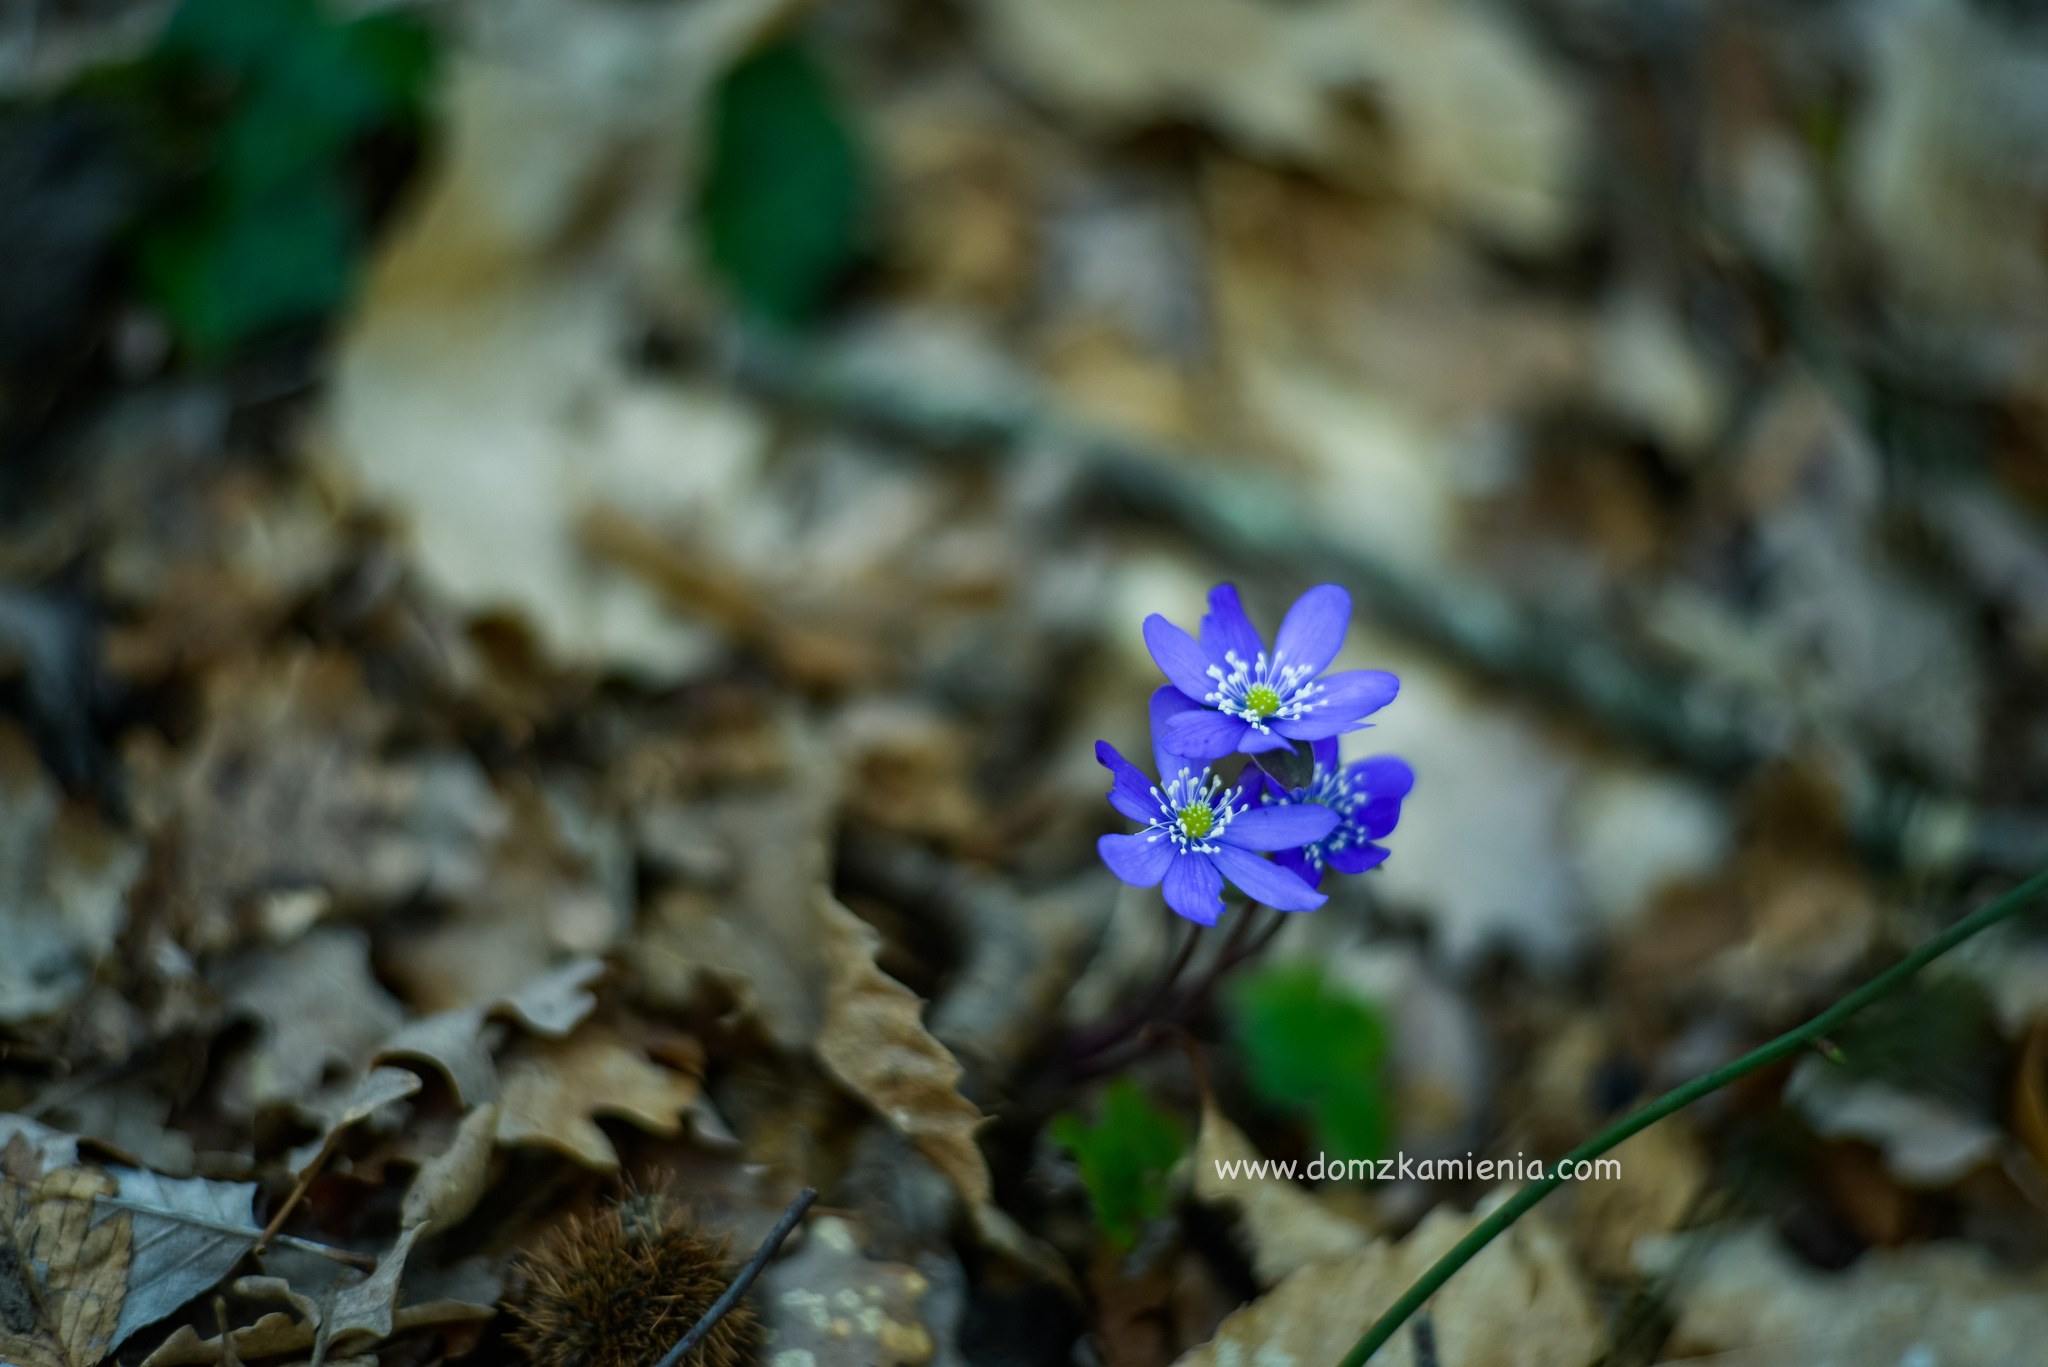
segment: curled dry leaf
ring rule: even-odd
[[[1583,1367],[1602,1351],[1604,1340],[1593,1305],[1563,1247],[1537,1217],[1526,1218],[1486,1248],[1438,1293],[1433,1303],[1439,1367]],[[1309,1264],[1285,1278],[1268,1294],[1224,1320],[1211,1341],[1180,1357],[1175,1367],[1318,1367],[1339,1361],[1378,1316],[1477,1221],[1439,1208],[1400,1243],[1377,1243],[1347,1259]],[[1402,1335],[1379,1360],[1407,1367],[1413,1362],[1410,1336]]]
[[[820,1061],[831,1074],[871,1106],[935,1165],[960,1195],[981,1238],[1057,1284],[1071,1288],[1071,1277],[1059,1257],[1030,1236],[994,1203],[992,1178],[975,1136],[984,1116],[958,1091],[961,1064],[922,1024],[922,999],[875,966],[881,936],[819,886],[812,895],[816,932],[827,962],[826,1016],[815,1047]]]
[[[527,1041],[506,1062],[495,1137],[501,1146],[538,1145],[554,1148],[589,1167],[606,1172],[618,1168],[618,1153],[591,1117],[601,1114],[625,1119],[653,1133],[671,1137],[681,1131],[680,1115],[699,1097],[698,1081],[653,1063],[603,1026],[588,1024],[558,1041]]]
[[[1243,1172],[1242,1163],[1258,1161],[1263,1157],[1209,1099],[1205,1105],[1193,1160],[1193,1187],[1197,1199],[1235,1209],[1241,1220],[1240,1230],[1250,1244],[1254,1271],[1261,1285],[1270,1287],[1305,1266],[1349,1258],[1364,1252],[1372,1241],[1370,1233],[1356,1223],[1330,1211],[1310,1193],[1285,1178],[1266,1176],[1224,1179],[1217,1174],[1227,1168]]]
[[[825,1216],[812,1220],[802,1250],[772,1266],[762,1277],[762,1295],[769,1340],[763,1359],[788,1367],[915,1367],[933,1357],[934,1339],[917,1311],[929,1284],[920,1271],[907,1265],[869,1260],[859,1249],[852,1224],[837,1217]]]
[[[602,961],[584,956],[549,970],[516,990],[490,1002],[447,1010],[405,1023],[377,1049],[376,1060],[407,1059],[428,1063],[446,1075],[459,1101],[473,1105],[497,1099],[499,1080],[487,1033],[492,1016],[510,1015],[531,1033],[555,1039],[567,1034],[593,1010],[596,997],[586,989],[604,972]]]
[[[487,1103],[471,1110],[461,1122],[447,1149],[422,1166],[405,1196],[401,1211],[402,1222],[407,1228],[418,1226],[431,1233],[457,1225],[474,1209],[485,1189],[499,1117],[499,1106]]]

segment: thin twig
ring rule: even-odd
[[[1670,1092],[1567,1153],[1545,1177],[1526,1186],[1479,1223],[1388,1308],[1343,1359],[1339,1367],[1361,1367],[1441,1286],[1487,1245],[1565,1181],[1564,1172],[1580,1162],[1598,1157],[1665,1117],[1759,1069],[1803,1051],[1875,1001],[1904,984],[1928,964],[1966,940],[2003,921],[2048,890],[2048,868],[1976,910],[1893,966],[1815,1017],[1728,1064]]]
[[[816,1199],[817,1191],[807,1186],[799,1192],[746,1265],[708,1310],[658,1362],[655,1367],[677,1367],[682,1360],[740,1300],[806,1214]]]
[[[261,1255],[280,1231],[292,1212],[303,1198],[313,1179],[330,1158],[339,1144],[345,1125],[337,1125],[328,1132],[321,1147],[313,1159],[300,1171],[291,1190],[260,1234],[251,1252]]]

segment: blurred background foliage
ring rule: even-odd
[[[170,1164],[215,1151],[289,1190],[287,1155],[321,1131],[322,1076],[371,1068],[396,1021],[502,1018],[507,993],[589,956],[609,964],[597,1050],[641,1090],[504,1140],[497,1181],[698,1162],[692,1141],[643,1120],[694,1077],[752,1171],[817,1182],[866,1224],[870,1251],[931,1281],[934,1353],[1160,1367],[1236,1323],[1239,1347],[1300,1357],[1333,1309],[1415,1272],[1484,1183],[1203,1185],[1213,1155],[1556,1154],[1635,1103],[1799,1019],[2048,852],[2048,28],[2030,6],[1981,0],[948,0],[19,0],[0,27],[0,949],[0,1099]],[[2018,923],[1805,1058],[1630,1144],[1620,1184],[1565,1192],[1541,1233],[1441,1310],[1446,1363],[1909,1360],[1915,1331],[2001,1367],[2048,1335],[2048,919]],[[1114,1014],[1169,952],[1151,900],[1108,884],[1091,841],[1114,826],[1091,741],[1144,753],[1145,613],[1192,624],[1221,579],[1238,581],[1262,626],[1309,583],[1343,582],[1359,606],[1343,665],[1396,669],[1404,693],[1346,754],[1401,753],[1419,773],[1389,860],[1177,1022],[1211,1069],[1204,1086],[1162,1034],[1110,1078],[1066,1068],[1058,1037]],[[825,1005],[891,982],[963,1073],[905,1113],[821,1026]],[[322,985],[340,1045],[286,1067],[243,979]],[[1018,1284],[1042,1249],[1083,1282],[1085,1311],[1052,1313]],[[400,1127],[354,1152],[364,1175],[419,1159]],[[1513,1276],[1554,1289],[1561,1318],[1517,1326]],[[506,1072],[578,1071],[533,1043],[497,1042]],[[752,1211],[765,1197],[719,1167],[708,1204]],[[352,1175],[321,1210],[381,1210]]]

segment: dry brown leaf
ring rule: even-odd
[[[591,1117],[601,1115],[626,1119],[643,1129],[665,1136],[681,1132],[680,1114],[699,1097],[698,1081],[652,1063],[603,1025],[587,1024],[561,1041],[527,1041],[506,1062],[496,1130],[497,1143],[504,1146],[539,1145],[553,1148],[592,1168],[609,1172],[619,1167],[618,1153]]]
[[[119,1213],[95,1222],[95,1198],[114,1194],[117,1184],[105,1174],[77,1167],[57,1170],[26,1184],[11,1178],[1,1191],[0,1254],[5,1260],[0,1293],[10,1297],[5,1316],[0,1318],[0,1359],[16,1367],[94,1367],[115,1347],[127,1286],[131,1252],[130,1217]]]
[[[957,1089],[963,1071],[954,1056],[927,1031],[922,1021],[922,999],[874,965],[880,935],[821,887],[812,893],[818,936],[828,967],[825,1019],[815,1046],[821,1064],[922,1152],[961,1195],[979,1237],[1061,1286],[1074,1286],[1063,1260],[1024,1230],[994,1203],[992,1179],[975,1135],[985,1117]]]
[[[984,1119],[978,1109],[958,1093],[961,1065],[922,1025],[922,999],[875,967],[874,959],[882,937],[820,887],[814,894],[814,904],[829,974],[825,996],[826,1015],[815,1049],[826,1069],[870,1105],[926,1155],[972,1205],[990,1199],[990,1178],[974,1135]]]
[[[355,661],[337,654],[309,653],[223,668],[208,676],[204,727],[196,744],[175,757],[139,742],[129,757],[138,775],[138,805],[143,825],[166,844],[171,919],[187,949],[219,950],[237,943],[264,920],[250,913],[265,898],[302,890],[320,895],[310,906],[316,915],[329,897],[387,904],[423,891],[459,896],[481,880],[488,844],[504,826],[505,816],[476,762],[453,752],[397,763],[381,755],[391,718],[365,691]]]
[[[1435,1296],[1432,1307],[1440,1367],[1585,1367],[1604,1347],[1599,1319],[1564,1249],[1537,1218],[1524,1219],[1480,1253]],[[1226,1319],[1212,1340],[1178,1359],[1177,1367],[1325,1367],[1340,1360],[1379,1315],[1477,1221],[1439,1208],[1400,1244],[1379,1243],[1348,1259],[1305,1265],[1260,1299]],[[1403,1334],[1374,1360],[1390,1367],[1414,1367],[1410,1336]]]
[[[1193,1159],[1193,1190],[1198,1199],[1234,1209],[1241,1219],[1240,1229],[1250,1243],[1255,1273],[1261,1285],[1269,1287],[1306,1266],[1358,1256],[1373,1242],[1365,1228],[1327,1209],[1309,1192],[1285,1178],[1263,1177],[1226,1180],[1217,1175],[1226,1164],[1241,1172],[1245,1161],[1256,1162],[1263,1157],[1240,1131],[1209,1100],[1205,1105]]]
[[[837,800],[828,765],[819,761],[820,779],[783,792],[731,796],[702,804],[696,811],[707,837],[736,854],[733,883],[715,893],[687,886],[673,889],[658,901],[633,957],[658,1002],[667,1006],[687,1004],[703,977],[727,984],[778,1045],[789,1051],[808,1050],[823,1026],[828,967],[817,932],[813,896],[827,878],[825,830]]]
[[[1573,1243],[1585,1266],[1596,1275],[1620,1280],[1636,1270],[1636,1249],[1644,1240],[1680,1229],[1708,1183],[1707,1156],[1683,1116],[1673,1116],[1630,1139],[1613,1152],[1621,1172],[1617,1178],[1573,1185],[1569,1190]]]
[[[928,1284],[926,1277],[908,1265],[869,1260],[860,1251],[851,1224],[837,1217],[823,1216],[811,1221],[802,1250],[770,1267],[761,1280],[768,1339],[763,1361],[808,1367],[916,1367],[932,1358],[934,1337],[917,1313]]]

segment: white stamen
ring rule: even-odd
[[[1242,796],[1242,788],[1223,790],[1222,780],[1205,766],[1199,774],[1184,766],[1161,788],[1156,785],[1150,790],[1163,815],[1143,831],[1149,841],[1170,838],[1182,853],[1213,854],[1220,848],[1217,839],[1235,817],[1249,806],[1236,800]],[[1199,836],[1190,835],[1180,815],[1189,808],[1206,808],[1210,815],[1209,828]]]
[[[1315,671],[1304,665],[1288,665],[1278,652],[1270,660],[1263,650],[1249,664],[1233,650],[1225,652],[1225,665],[1210,665],[1205,673],[1218,686],[1205,695],[1204,701],[1226,714],[1244,721],[1263,734],[1271,731],[1270,722],[1277,720],[1298,720],[1322,705],[1315,699],[1326,689],[1311,679]],[[1246,698],[1253,688],[1265,688],[1279,701],[1270,711],[1255,710]]]

